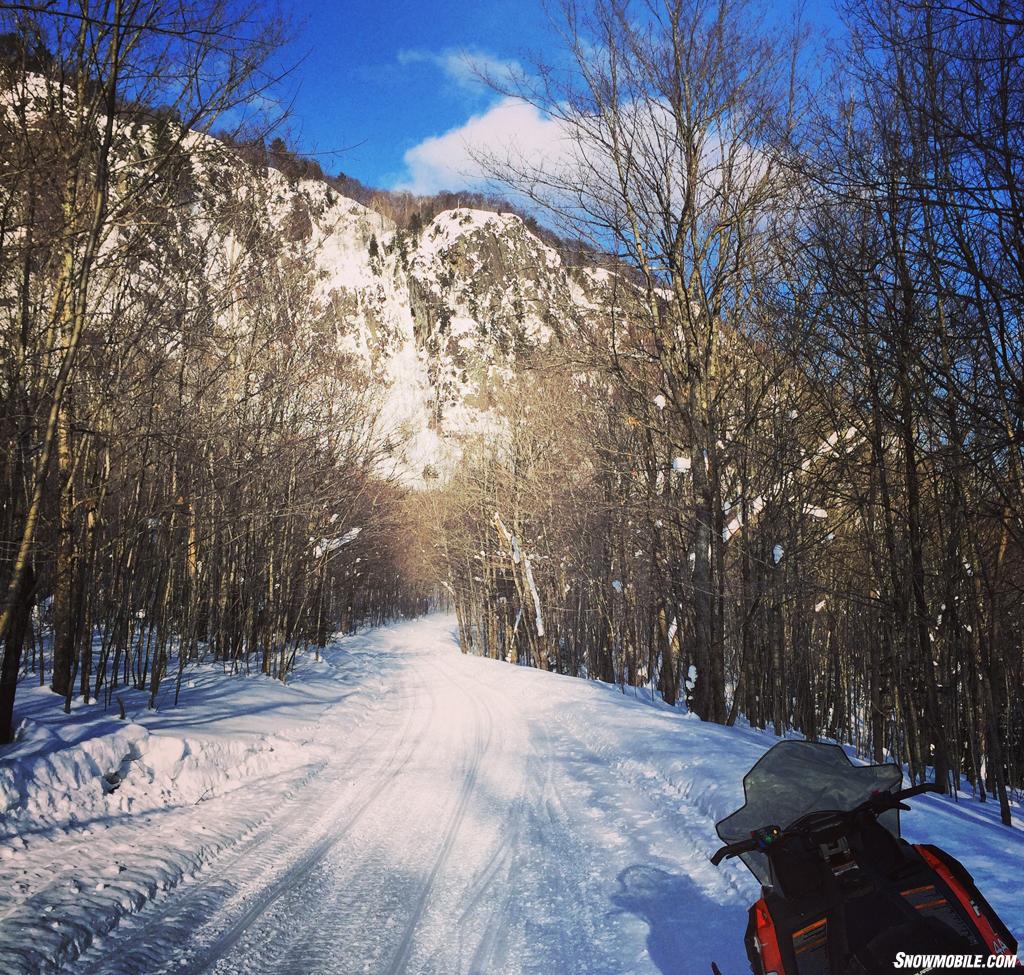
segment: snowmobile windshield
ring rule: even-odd
[[[874,792],[898,790],[902,783],[902,769],[896,764],[865,766],[854,766],[840,746],[793,740],[780,742],[771,748],[743,778],[745,802],[742,807],[716,824],[718,835],[728,844],[748,840],[753,832],[775,824],[784,830],[809,813],[829,811],[848,812],[869,799]],[[762,883],[770,883],[767,858],[763,853],[742,854],[742,859]],[[879,822],[898,837],[899,833],[899,815],[893,811],[879,816]]]

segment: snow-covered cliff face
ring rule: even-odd
[[[383,429],[395,440],[394,457],[402,478],[413,483],[444,469],[458,457],[465,437],[494,431],[497,421],[493,407],[496,395],[514,381],[518,368],[559,340],[566,322],[582,309],[580,281],[590,281],[587,275],[571,276],[558,253],[531,233],[518,216],[462,208],[446,211],[416,232],[397,229],[389,219],[339,194],[322,182],[304,180],[292,183],[270,169],[269,219],[303,246],[316,266],[318,298],[334,323],[339,346],[359,357],[372,377],[384,387]]]
[[[498,421],[494,407],[497,395],[513,383],[518,370],[562,339],[572,318],[596,313],[603,272],[570,272],[557,252],[533,235],[518,216],[462,208],[446,211],[416,231],[398,229],[388,218],[347,198],[323,181],[290,179],[275,169],[258,170],[246,163],[238,151],[200,132],[185,133],[180,160],[165,168],[153,205],[167,210],[181,249],[213,284],[239,276],[252,242],[280,241],[309,272],[314,301],[309,313],[317,333],[357,359],[382,393],[381,430],[394,444],[394,462],[405,481],[414,482],[453,463],[465,437],[493,432]],[[138,159],[172,152],[145,121],[128,118],[115,123],[112,156],[123,165],[111,191],[114,202],[134,177]],[[33,74],[23,88],[0,97],[0,113],[11,112],[16,100],[28,119],[47,119],[49,84]],[[138,278],[161,278],[167,271],[158,262],[141,270]],[[115,248],[123,236],[113,229],[103,248]]]

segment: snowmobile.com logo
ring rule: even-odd
[[[1010,968],[1018,962],[1015,956],[997,956],[942,954],[910,954],[898,952],[894,962],[894,969],[911,969],[919,975],[939,969],[946,970],[957,969]]]

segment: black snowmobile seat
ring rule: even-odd
[[[957,955],[974,954],[978,949],[968,941],[958,936],[945,925],[931,918],[921,918],[887,928],[873,938],[856,952],[865,969],[873,975],[890,975],[895,971],[894,962],[899,951],[910,955],[919,954]],[[932,972],[940,972],[946,969],[934,968]]]

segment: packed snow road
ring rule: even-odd
[[[650,769],[606,748],[606,739],[629,733],[630,716],[607,689],[458,654],[448,616],[380,630],[360,651],[362,679],[378,686],[377,706],[360,728],[334,736],[329,712],[316,731],[331,746],[327,765],[250,838],[215,861],[199,877],[127,919],[68,970],[85,973],[339,973],[704,972],[711,958],[739,964],[736,950],[719,933],[743,930],[743,902],[751,887],[737,871],[716,872],[705,861],[714,839],[709,816],[691,814],[701,801],[699,774],[691,795],[637,787]],[[646,711],[678,732],[678,717],[630,700],[627,711]],[[640,754],[649,731],[635,727]],[[614,714],[623,726],[599,728]]]
[[[329,674],[343,700],[324,703],[299,740],[310,759],[273,778],[258,777],[210,802],[172,810],[160,828],[119,823],[99,846],[116,844],[118,872],[129,877],[178,841],[183,828],[227,833],[180,882],[132,907],[104,936],[89,934],[76,941],[85,951],[65,950],[63,970],[81,973],[295,973],[445,973],[706,973],[713,958],[728,975],[748,968],[741,944],[747,905],[757,895],[753,880],[733,862],[715,870],[706,859],[717,844],[713,822],[740,804],[742,774],[772,741],[760,733],[715,727],[600,685],[460,655],[449,616],[434,616],[342,641]],[[925,800],[920,826],[971,866],[1012,928],[1021,921],[1012,888],[994,886],[984,871],[1009,855],[1019,876],[1024,845],[983,810],[969,822],[945,800]],[[46,900],[46,885],[35,895],[37,907]],[[86,931],[89,921],[66,918]],[[30,936],[28,920],[16,936]]]

